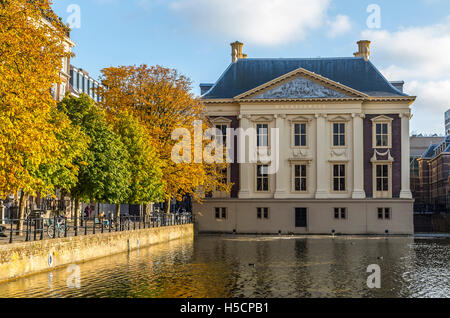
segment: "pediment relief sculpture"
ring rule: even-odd
[[[341,93],[302,77],[298,77],[279,86],[275,88],[268,90],[265,92],[254,97],[256,99],[287,99],[310,98],[346,98],[347,96]]]

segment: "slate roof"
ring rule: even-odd
[[[422,156],[422,158],[432,158],[434,155],[435,154],[435,150],[437,146],[436,144],[431,144]]]
[[[397,89],[384,77],[370,61],[366,61],[360,57],[349,57],[347,58],[321,58],[275,59],[261,59],[257,58],[241,59],[230,65],[211,89],[201,97],[205,99],[223,99],[232,98],[277,78],[295,70],[299,68],[303,68],[310,71],[364,93],[370,96],[397,97],[404,96],[408,96]]]

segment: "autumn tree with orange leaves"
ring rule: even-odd
[[[57,106],[50,93],[52,85],[60,81],[59,73],[63,57],[69,57],[69,53],[65,50],[64,41],[67,30],[50,8],[50,0],[0,0],[0,198],[12,193],[17,193],[20,189],[24,193],[34,194],[36,190],[44,187],[42,179],[33,174],[41,164],[50,162],[60,154],[60,144],[56,134],[62,133],[61,128],[52,121],[52,112]]]
[[[164,68],[160,66],[133,66],[113,67],[102,70],[103,84],[108,88],[100,92],[102,99],[101,106],[112,115],[123,113],[131,114],[145,125],[152,139],[159,157],[162,162],[162,167],[165,199],[167,203],[174,197],[180,200],[186,195],[190,195],[198,201],[202,201],[198,189],[208,192],[218,190],[230,192],[230,186],[222,183],[221,164],[194,163],[193,158],[191,163],[176,163],[172,161],[171,155],[173,146],[179,141],[172,140],[172,134],[176,128],[185,128],[193,134],[193,121],[202,120],[206,129],[208,124],[203,103],[191,93],[191,81],[173,69]]]

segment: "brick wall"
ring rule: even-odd
[[[392,124],[392,144],[391,155],[394,159],[392,170],[392,194],[394,198],[398,198],[400,196],[401,186],[401,118],[396,114],[392,115],[383,115],[393,119]],[[367,197],[369,198],[373,197],[373,166],[370,160],[374,156],[373,141],[373,134],[372,119],[381,115],[366,115],[364,122],[364,187]],[[389,149],[377,149],[381,153],[385,152]]]

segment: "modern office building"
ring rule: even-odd
[[[70,78],[71,92],[76,96],[80,95],[80,94],[84,93],[90,96],[94,101],[98,102],[100,101],[100,97],[97,93],[96,89],[102,84],[100,83],[90,76],[88,72],[80,68],[77,68],[72,65],[70,67]]]
[[[450,135],[450,109],[445,112],[445,132],[446,130],[445,134],[447,135]]]
[[[251,146],[246,142],[246,161],[238,164],[237,151],[223,174],[233,186],[230,194],[215,192],[201,204],[194,203],[193,208],[200,232],[327,234],[333,233],[352,234],[413,234],[413,201],[410,189],[410,132],[411,105],[416,99],[402,92],[403,82],[389,82],[370,61],[370,41],[360,41],[358,51],[353,57],[333,58],[249,58],[242,52],[243,44],[238,42],[232,43],[232,62],[215,84],[201,84],[202,96],[210,121],[221,131],[228,142],[240,138],[229,138],[227,128],[247,130],[252,127],[256,133],[256,142]],[[261,159],[261,154],[274,151],[278,145],[279,150],[270,163]],[[274,174],[269,168],[273,164],[280,167]],[[248,160],[255,154],[257,161]]]

